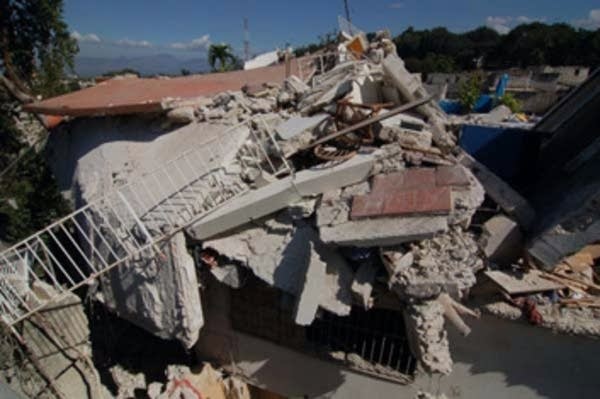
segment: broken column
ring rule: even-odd
[[[403,60],[394,53],[386,56],[382,64],[384,72],[407,101],[413,101],[427,97],[428,95],[420,80],[406,70]],[[447,148],[454,145],[454,138],[446,131],[445,122],[445,115],[440,108],[431,103],[418,107],[418,111],[424,116],[428,118],[428,121],[432,128],[433,138],[434,142],[441,148]]]
[[[404,313],[404,318],[407,325],[408,336],[411,349],[420,362],[420,363],[427,373],[438,373],[446,375],[450,375],[452,368],[452,361],[449,348],[449,344],[446,331],[444,327],[444,310],[442,305],[438,301],[433,300],[411,303],[410,302]]]

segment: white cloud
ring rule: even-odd
[[[211,43],[209,34],[206,34],[198,38],[194,39],[189,42],[185,43],[179,42],[170,44],[170,47],[174,49],[183,50],[196,50],[200,49],[207,50]]]
[[[577,27],[595,30],[596,29],[600,28],[600,9],[593,9],[589,11],[587,18],[576,20],[571,23]]]
[[[519,16],[515,18],[515,21],[520,24],[523,24],[537,22],[546,22],[547,18],[545,17],[541,17],[537,18],[537,17],[532,18],[527,16]]]
[[[101,42],[101,40],[96,34],[92,33],[81,35],[78,31],[74,31],[71,33],[71,37],[79,42],[97,43]]]
[[[402,2],[397,2],[389,4],[389,8],[396,9],[400,9],[404,7],[404,3]]]
[[[528,23],[533,21],[532,19],[526,16],[518,16],[516,19],[517,22],[522,23]]]
[[[126,47],[137,47],[148,48],[153,46],[153,44],[148,41],[144,40],[137,41],[128,39],[122,39],[115,42],[116,45]]]
[[[497,32],[501,34],[507,34],[510,30],[509,24],[513,19],[512,17],[492,16],[488,16],[486,19],[486,26],[497,31]]]
[[[530,17],[522,15],[517,17],[507,16],[488,16],[486,19],[486,26],[495,30],[501,34],[505,34],[509,32],[513,27],[519,24],[523,24],[535,22],[545,22],[547,17]]]

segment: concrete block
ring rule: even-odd
[[[504,216],[500,215],[492,218],[485,223],[483,227],[482,243],[484,248],[484,253],[490,261],[503,265],[508,265],[517,260],[521,254],[524,242],[523,237],[516,222]]]
[[[329,114],[318,114],[308,117],[300,117],[296,116],[291,118],[277,126],[275,129],[279,137],[284,140],[288,140],[309,129],[313,129],[314,128],[329,117]]]
[[[320,237],[326,243],[332,243],[343,246],[371,247],[376,246],[389,246],[423,239],[431,237],[438,233],[448,230],[447,218],[443,216],[424,217],[416,216],[414,217],[369,219],[350,221],[333,226],[320,226]]]

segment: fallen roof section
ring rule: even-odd
[[[239,90],[248,83],[257,84],[270,82],[281,83],[285,80],[285,64],[244,71],[237,71],[172,78],[143,78],[111,79],[89,88],[27,105],[23,108],[27,111],[49,115],[82,116],[94,116],[119,115],[163,111],[162,102],[167,99],[187,99],[213,95],[230,90],[235,91]],[[295,58],[291,63],[290,73],[298,76],[298,62]]]

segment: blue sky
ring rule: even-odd
[[[74,37],[78,39],[82,55],[111,57],[168,53],[184,58],[202,57],[210,43],[228,42],[240,53],[243,46],[243,17],[248,17],[252,53],[257,53],[290,44],[295,46],[317,40],[318,35],[333,30],[337,25],[337,16],[344,14],[343,0],[133,0],[65,0],[65,17]],[[430,28],[436,26],[445,26],[453,31],[465,31],[485,24],[503,33],[519,23],[535,20],[549,22],[567,22],[579,27],[594,29],[600,28],[600,3],[596,0],[506,0],[498,1],[466,0],[349,0],[352,22],[361,29],[368,31],[387,28],[396,35],[411,25],[417,28]]]

